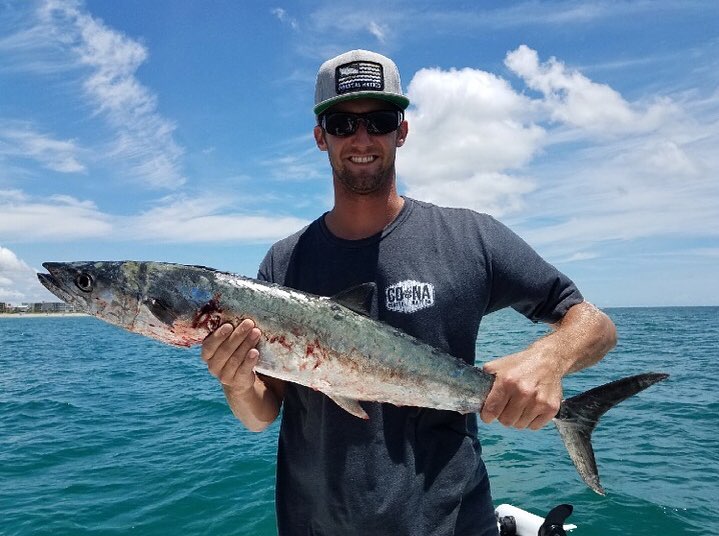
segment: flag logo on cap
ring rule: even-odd
[[[384,91],[384,78],[382,66],[378,63],[365,61],[356,61],[337,66],[335,75],[337,95],[353,92],[370,90],[371,91]]]

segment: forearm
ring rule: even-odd
[[[560,322],[552,326],[555,331],[533,343],[525,350],[485,363],[483,370],[495,376],[495,381],[481,411],[481,417],[487,423],[497,418],[503,425],[524,428],[539,429],[556,415],[562,399],[562,378],[567,374],[589,366],[600,360],[616,343],[616,332],[613,322],[603,313],[586,301],[571,307]]]
[[[548,335],[534,342],[530,348],[552,360],[562,376],[588,367],[596,363],[609,351],[616,345],[616,330],[614,324],[608,316],[589,302],[582,302],[571,307],[560,322],[552,325],[554,331]]]
[[[278,416],[281,404],[280,386],[276,385],[271,388],[265,380],[256,376],[254,383],[249,389],[243,390],[231,387],[223,384],[224,394],[231,409],[236,418],[242,422],[245,427],[254,432],[260,432],[272,423]]]

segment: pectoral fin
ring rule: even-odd
[[[346,411],[355,416],[368,421],[369,417],[357,400],[338,396],[330,396],[329,398],[334,401],[337,405]]]

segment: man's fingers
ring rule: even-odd
[[[502,412],[497,418],[500,423],[506,426],[521,429],[529,428],[533,430],[537,430],[549,422],[556,414],[558,410],[558,405],[547,400],[543,400],[534,394],[529,394],[515,393],[509,401]]]
[[[252,347],[247,353],[241,364],[238,365],[236,369],[228,372],[228,381],[235,383],[239,382],[246,383],[248,387],[255,381],[255,375],[253,370],[259,359],[259,351]],[[225,373],[223,368],[223,378]]]
[[[487,423],[491,422],[501,415],[509,401],[509,399],[501,388],[493,388],[485,401],[481,411],[480,416],[483,422]]]
[[[254,326],[254,322],[249,319],[244,319],[238,326],[233,328],[231,332],[221,343],[215,350],[214,355],[210,356],[211,360],[217,359],[223,363],[238,349]],[[232,329],[232,324],[228,326]]]
[[[547,400],[539,403],[536,405],[534,413],[534,417],[527,422],[526,426],[532,430],[537,430],[543,427],[557,415],[561,402],[559,401],[553,401]]]
[[[234,330],[231,324],[226,324],[217,329],[218,335],[213,337],[214,333],[209,336],[203,343],[202,359],[207,363],[210,373],[219,379],[227,365],[231,365],[230,371],[236,370],[242,363],[248,350],[255,345],[259,337],[256,334],[252,340],[248,340],[249,334],[255,330],[259,333],[258,329],[254,327],[254,321],[245,318]],[[228,336],[225,331],[229,328],[231,332]]]
[[[497,419],[501,424],[507,427],[512,427],[518,422],[522,415],[522,409],[521,405],[518,401],[511,399]]]
[[[226,339],[233,330],[233,326],[227,322],[221,326],[206,337],[202,343],[201,358],[206,362],[212,358],[219,347],[224,343]]]
[[[527,427],[532,430],[538,430],[543,427],[555,417],[556,413],[546,413],[536,417]]]
[[[259,329],[253,327],[248,332],[239,335],[235,342],[242,341],[224,363],[222,367],[217,374],[218,379],[223,383],[228,385],[240,380],[244,377],[251,377],[254,381],[254,376],[253,369],[256,364],[259,353],[254,347],[259,340],[261,333]]]
[[[480,416],[485,423],[490,423],[495,419],[503,425],[520,429],[530,428],[534,430],[542,427],[553,418],[558,410],[558,404],[551,401],[541,394],[534,391],[528,386],[520,384],[515,385],[513,381],[508,381],[501,383],[495,383],[484,404]]]
[[[244,319],[234,330],[225,343],[228,348],[220,348],[223,350],[238,354],[244,354],[257,342],[260,331],[255,326],[254,322],[249,319]],[[249,340],[254,332],[255,333],[254,342],[250,341]]]

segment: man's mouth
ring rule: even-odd
[[[378,157],[374,156],[352,156],[348,159],[352,162],[356,164],[365,164],[373,162]]]

